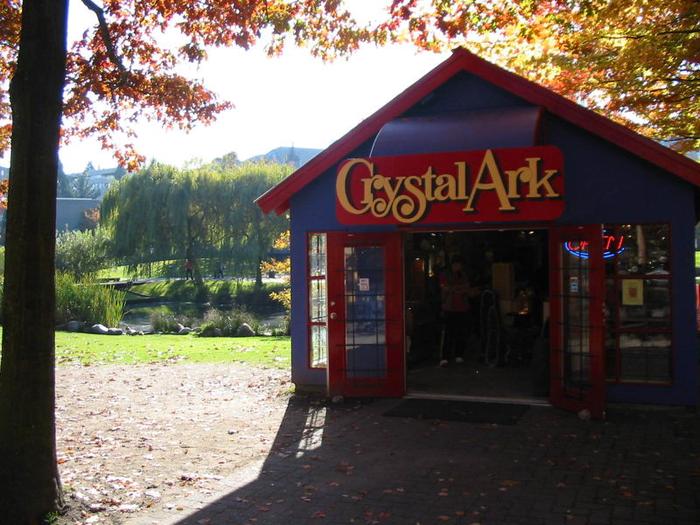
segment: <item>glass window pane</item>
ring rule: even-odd
[[[590,384],[589,301],[589,259],[573,254],[567,248],[573,243],[567,242],[562,246],[563,264],[562,273],[564,289],[562,294],[563,310],[563,338],[564,342],[563,363],[563,375],[564,383],[570,387],[585,387]]]
[[[311,322],[315,323],[322,322],[326,322],[327,312],[327,300],[326,279],[314,279],[309,282],[310,292],[309,296],[310,300],[309,309]]]
[[[384,247],[363,246],[361,247],[346,247],[344,253],[346,325],[345,349],[346,353],[346,377],[351,378],[384,378],[387,372],[386,353],[385,313],[386,309],[384,263]]]
[[[326,234],[313,234],[310,236],[309,247],[309,272],[310,276],[321,276],[326,275]]]
[[[669,382],[671,378],[671,334],[630,334],[620,334],[621,376],[621,380],[626,381],[661,382]]]
[[[618,272],[624,274],[668,275],[669,269],[670,234],[668,225],[663,224],[657,225],[627,225],[619,225],[619,232],[624,238],[623,250],[618,257]]]
[[[317,368],[323,367],[327,366],[327,350],[328,346],[327,337],[327,327],[324,325],[313,325],[311,328],[311,366]]]
[[[313,323],[310,328],[310,366],[314,368],[323,368],[327,366],[328,347],[327,334],[327,306],[326,259],[326,234],[318,233],[309,236],[309,287],[308,291],[309,309],[309,322]]]
[[[671,320],[670,226],[666,224],[622,225],[605,225],[612,244],[619,248],[616,255],[606,260],[606,306],[605,310],[606,328],[606,370],[608,378],[616,381],[669,383],[672,377]]]
[[[670,281],[666,279],[622,279],[620,293],[619,321],[621,329],[640,328],[670,328],[670,314],[671,310],[670,297]]]

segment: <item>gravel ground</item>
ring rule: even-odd
[[[57,368],[57,438],[59,467],[69,509],[57,524],[124,523],[147,513],[160,510],[177,512],[181,501],[199,497],[204,501],[223,488],[223,479],[248,465],[259,461],[267,456],[283,416],[291,388],[288,371],[261,369],[235,364],[156,364],[141,366],[66,366]]]

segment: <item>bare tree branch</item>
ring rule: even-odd
[[[127,71],[120,58],[117,54],[108,28],[103,9],[91,0],[81,0],[84,5],[89,9],[94,12],[98,20],[100,33],[101,36],[111,62],[119,69],[121,76],[121,82],[125,82],[127,75]]]

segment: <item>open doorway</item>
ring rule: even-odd
[[[409,394],[420,394],[521,399],[543,398],[547,396],[549,383],[549,352],[548,329],[549,298],[548,231],[539,229],[512,229],[507,230],[443,231],[408,233],[404,237],[407,388]],[[453,287],[450,282],[456,275],[468,282],[466,289],[459,287],[461,304],[458,315],[453,312]]]

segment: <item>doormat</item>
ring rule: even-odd
[[[385,416],[424,419],[435,419],[449,421],[458,421],[470,423],[482,423],[504,425],[515,425],[529,408],[525,405],[463,401],[420,399],[408,399],[383,414]]]

